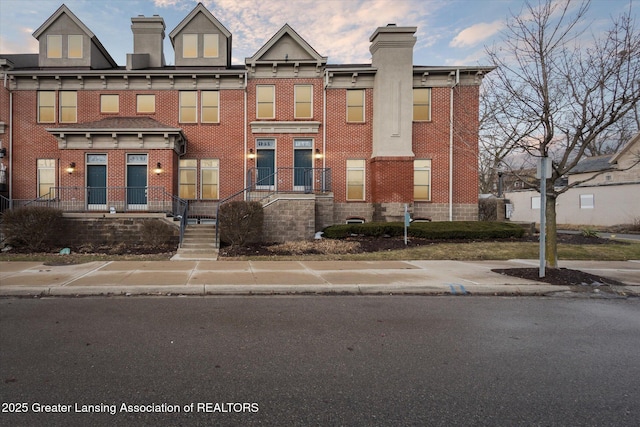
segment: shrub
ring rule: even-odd
[[[141,231],[143,243],[146,245],[153,247],[165,246],[171,244],[174,237],[175,228],[163,221],[158,219],[148,219],[143,222]]]
[[[30,206],[5,211],[2,215],[2,230],[8,242],[18,247],[22,246],[31,251],[40,251],[49,249],[56,244],[56,240],[61,233],[63,228],[62,211],[58,209],[48,207]]]
[[[258,202],[236,201],[231,201],[221,205],[219,211],[219,216],[220,238],[221,242],[235,246],[241,246],[249,243],[261,241],[264,218],[263,206]]]
[[[498,199],[492,198],[486,199],[479,199],[478,204],[478,217],[479,221],[497,221],[497,215]]]
[[[525,232],[524,228],[518,224],[495,222],[457,221],[453,222],[413,222],[408,229],[408,236],[436,240],[459,239],[472,239],[521,238]],[[343,224],[326,227],[323,237],[335,239],[343,239],[352,235],[359,235],[373,237],[379,237],[384,235],[395,236],[402,236],[404,232],[404,224],[399,222],[392,222],[388,223]]]

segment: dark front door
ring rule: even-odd
[[[106,188],[107,184],[106,173],[106,165],[87,165],[87,195],[88,205],[96,206],[106,206]]]
[[[294,186],[296,191],[310,191],[312,182],[312,149],[296,149],[294,152]]]
[[[271,149],[258,149],[256,157],[257,179],[256,185],[260,188],[272,187],[274,184],[275,160],[275,150]]]
[[[127,165],[127,202],[129,209],[135,209],[142,210],[146,209],[147,199],[147,165]]]

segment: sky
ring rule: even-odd
[[[484,47],[499,44],[508,17],[521,14],[526,3],[522,0],[201,0],[207,8],[233,35],[232,64],[245,64],[245,58],[253,56],[286,22],[321,55],[328,57],[329,64],[355,64],[370,63],[369,38],[376,28],[391,23],[401,26],[415,26],[417,40],[414,50],[414,64],[428,66],[489,65]],[[173,64],[174,53],[168,35],[198,3],[193,0],[0,0],[0,53],[37,53],[38,43],[32,35],[63,3],[92,31],[119,65],[126,65],[126,53],[133,53],[133,39],[131,31],[131,17],[160,15],[166,23],[166,33],[164,53],[168,65]],[[612,18],[631,8],[636,20],[640,19],[640,0],[592,0],[589,16],[589,30],[596,32],[609,25]]]

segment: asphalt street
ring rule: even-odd
[[[555,298],[376,296],[307,296],[245,297],[28,298],[0,300],[0,424],[13,426],[194,425],[398,426],[403,425],[442,426],[466,425],[637,426],[640,419],[640,300]]]

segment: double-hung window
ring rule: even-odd
[[[362,159],[346,160],[347,184],[347,200],[360,201],[365,200],[365,160]]]
[[[414,88],[413,91],[413,121],[431,121],[431,88]]]
[[[180,114],[179,121],[182,123],[197,123],[197,91],[180,91]]]
[[[430,201],[431,199],[430,185],[431,179],[431,159],[416,159],[414,162],[414,200],[419,201]]]
[[[219,91],[201,91],[201,123],[219,123],[220,120],[219,115]]]
[[[258,119],[271,119],[275,118],[275,87],[271,85],[258,85],[256,89],[257,97],[257,110],[256,115]]]
[[[295,107],[294,118],[312,118],[312,85],[296,85],[294,88]]]
[[[60,123],[73,123],[77,122],[77,93],[74,91],[59,91],[60,115]]]
[[[356,123],[360,123],[364,122],[364,99],[365,91],[361,89],[355,90],[348,90],[346,95],[347,107],[347,122]]]
[[[54,91],[38,91],[38,123],[55,123],[55,95],[56,95]]]

